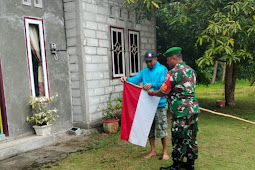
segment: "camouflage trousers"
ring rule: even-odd
[[[172,120],[172,126],[171,130],[172,136],[172,145],[173,149],[172,156],[173,161],[183,161],[183,158],[186,157],[189,159],[197,159],[198,157],[198,146],[196,136],[197,138],[197,133],[198,129],[197,122],[198,118],[196,114],[189,117],[186,117],[176,118]]]

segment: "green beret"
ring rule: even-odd
[[[172,47],[170,48],[163,54],[167,57],[169,57],[174,55],[177,54],[181,53],[182,49],[179,47]]]

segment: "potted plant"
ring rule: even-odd
[[[216,103],[217,107],[225,107],[225,100],[217,100]]]
[[[31,117],[27,116],[26,122],[31,123],[35,126],[32,127],[35,129],[36,134],[42,136],[46,135],[51,134],[51,122],[55,121],[55,118],[59,116],[54,114],[57,113],[58,110],[56,108],[52,109],[48,109],[48,104],[54,100],[56,96],[53,96],[48,98],[44,97],[31,97],[29,103],[29,104],[31,107],[32,111],[32,115]]]
[[[109,134],[117,132],[119,128],[119,120],[121,119],[122,105],[122,98],[119,97],[112,100],[112,94],[111,92],[108,98],[107,107],[107,108],[103,110],[103,128],[104,132]]]

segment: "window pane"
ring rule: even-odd
[[[118,17],[122,18],[122,9],[120,9],[120,13],[119,14],[120,16]]]
[[[22,3],[24,5],[32,6],[31,5],[31,0],[23,0]]]
[[[38,25],[34,24],[29,24],[29,31],[30,35],[29,36],[30,40],[31,52],[33,67],[34,85],[35,91],[35,95],[38,96],[44,96],[44,77],[42,67],[42,59],[41,55],[40,42],[39,29]]]
[[[42,96],[49,97],[48,81],[47,74],[46,60],[44,43],[43,28],[43,20],[37,18],[33,19],[26,17],[24,17],[25,27],[25,32],[27,45],[27,49],[29,70],[31,93],[32,96]]]
[[[134,43],[137,47],[139,45],[136,43],[138,43],[137,39],[137,35],[134,34]]]
[[[34,54],[32,52],[32,57],[33,71],[34,81],[35,95],[37,98],[39,95],[39,91],[38,76],[38,69],[39,63]]]
[[[139,71],[139,64],[138,66],[139,61],[137,60],[139,60],[138,53],[136,53],[135,58],[135,63],[136,63],[135,67],[135,71],[134,72],[138,73]]]
[[[129,42],[130,56],[130,74],[133,75],[137,74],[140,70],[140,66],[138,65],[140,65],[139,50],[139,32],[130,31],[129,34],[129,40],[130,44]]]
[[[113,35],[113,44],[117,43],[116,42],[116,34],[117,34],[114,30]]]
[[[124,61],[124,54],[123,49],[124,51],[123,42],[123,34],[122,30],[118,30],[114,28],[114,30],[110,32],[112,32],[112,48],[113,66],[113,77],[122,76],[124,74],[125,66],[123,65]]]
[[[110,9],[110,16],[114,15],[113,14],[113,6],[110,6],[109,11]]]
[[[122,41],[121,32],[118,32],[118,42],[121,44]]]
[[[135,72],[134,67],[135,69],[134,62],[134,56],[132,52],[131,55],[131,72],[134,73]]]
[[[43,6],[42,0],[34,0],[34,6],[40,8],[44,7]]]
[[[120,70],[119,74],[123,74],[123,65],[122,64],[123,60],[122,56],[122,52],[120,52],[119,59],[119,72]]]
[[[114,66],[114,70],[115,68],[114,72],[115,74],[119,74],[118,69],[118,61],[117,63],[118,59],[118,56],[116,52],[114,52],[114,64],[113,62]]]

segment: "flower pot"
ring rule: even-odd
[[[110,119],[106,120],[103,120],[103,129],[105,133],[109,134],[117,132],[119,127],[119,119]]]
[[[225,107],[225,100],[217,100],[216,103],[217,107]]]
[[[43,136],[51,134],[51,126],[52,126],[50,123],[49,125],[37,126],[36,125],[32,127],[35,129],[36,135]]]

